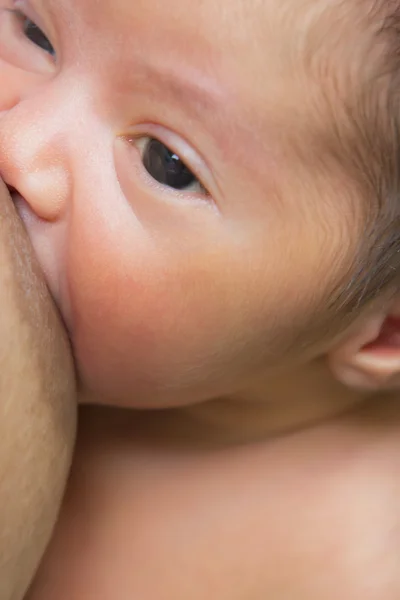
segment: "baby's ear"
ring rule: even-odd
[[[400,300],[389,302],[383,302],[381,306],[376,306],[370,313],[357,323],[346,338],[328,354],[328,360],[332,371],[337,379],[345,385],[362,390],[391,390],[400,389]]]

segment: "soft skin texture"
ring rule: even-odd
[[[140,408],[178,406],[218,397],[264,398],[271,388],[268,378],[285,364],[284,384],[293,366],[307,359],[298,340],[326,315],[325,305],[350,268],[361,220],[356,185],[337,164],[319,170],[322,134],[331,122],[330,106],[316,81],[321,63],[299,61],[293,78],[294,53],[306,56],[314,50],[301,38],[292,40],[291,33],[297,18],[312,35],[319,50],[321,8],[348,13],[338,1],[300,3],[291,0],[244,3],[240,0],[228,3],[180,1],[172,11],[168,2],[153,0],[103,2],[71,0],[23,1],[0,0],[4,9],[16,7],[41,27],[56,49],[56,60],[23,36],[20,20],[5,9],[0,14],[0,77],[8,83],[0,89],[0,172],[27,202],[18,204],[53,295],[62,312],[74,347],[85,401]],[[175,192],[154,182],[141,165],[140,138],[153,135],[178,153],[210,192]],[[341,73],[341,53],[332,51],[333,42],[318,54],[325,73]],[[347,77],[342,88],[350,94]],[[288,359],[287,348],[296,348]]]
[[[75,408],[76,404],[74,378],[70,351],[64,330],[49,295],[26,233],[23,228],[4,184],[0,183],[0,424],[0,600],[21,600],[36,571],[52,532],[60,505],[70,464],[75,432]]]
[[[400,409],[396,398],[392,401],[383,399],[351,414],[290,435],[240,447],[200,448],[192,440],[181,445],[176,440],[184,429],[148,413],[139,415],[86,408],[82,415],[76,461],[61,521],[45,562],[28,598],[32,600],[131,600],[398,600],[400,596],[399,476],[400,460]]]
[[[390,296],[349,319],[342,331],[332,325],[331,307],[340,287],[346,287],[364,229],[367,202],[347,161],[351,146],[335,147],[337,131],[350,129],[344,113],[357,105],[357,91],[369,89],[375,58],[366,51],[371,45],[358,0],[181,0],[172,4],[163,0],[0,0],[0,78],[8,84],[0,88],[0,174],[20,195],[13,195],[71,338],[79,372],[81,401],[113,407],[83,406],[78,448],[63,513],[50,550],[30,594],[34,600],[126,600],[193,600],[399,600],[398,484],[400,418],[397,403],[380,396],[361,406],[377,381],[359,360],[364,346],[378,350],[381,330],[394,306]],[[156,137],[181,156],[205,186],[178,193],[154,182],[141,164],[145,137]],[[23,36],[23,18],[9,12],[16,7],[43,30],[55,48],[55,58]],[[115,407],[159,409],[152,411],[123,411]]]

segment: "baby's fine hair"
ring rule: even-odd
[[[356,306],[368,302],[390,286],[396,292],[400,286],[400,4],[399,0],[369,0],[367,19],[372,34],[370,55],[365,58],[371,60],[371,64],[366,63],[365,70],[369,74],[359,92],[355,111],[358,115],[354,122],[357,141],[354,145],[354,166],[357,170],[365,193],[365,237],[361,244],[358,263],[353,276],[351,296]]]
[[[350,176],[357,190],[357,196],[360,200],[357,210],[361,216],[362,226],[360,232],[354,231],[354,239],[358,236],[357,248],[350,273],[343,280],[331,302],[337,312],[344,307],[346,315],[356,311],[385,291],[400,291],[400,0],[333,0],[325,4],[326,9],[321,9],[315,24],[314,45],[308,48],[309,61],[318,62],[317,53],[324,54],[326,64],[334,54],[340,58],[330,71],[329,82],[325,87],[326,103],[330,107],[329,131],[321,127],[323,145],[335,164]],[[329,68],[320,66],[323,59],[318,67],[324,76]]]

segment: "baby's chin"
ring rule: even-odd
[[[182,385],[185,375],[176,367],[169,357],[164,357],[147,355],[135,348],[124,357],[118,352],[113,352],[109,345],[98,340],[96,352],[85,346],[85,340],[74,337],[73,330],[72,341],[78,377],[79,403],[106,406],[122,409],[149,410],[160,410],[183,407],[204,400],[204,391],[197,383]]]

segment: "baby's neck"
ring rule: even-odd
[[[244,443],[283,435],[299,430],[308,428],[356,409],[364,403],[372,401],[372,396],[354,391],[341,385],[331,377],[322,363],[316,363],[305,369],[300,369],[265,382],[259,382],[235,396],[217,399],[172,411],[168,419],[179,424],[179,431],[189,431],[192,440],[194,435],[200,440],[219,443]]]
[[[245,389],[230,397],[214,399],[195,405],[157,411],[138,412],[133,411],[147,429],[153,430],[155,438],[178,445],[182,444],[216,446],[254,442],[288,434],[295,431],[306,429],[357,409],[364,403],[373,401],[372,397],[355,392],[339,384],[331,375],[323,360],[321,360],[268,379],[255,381]]]

